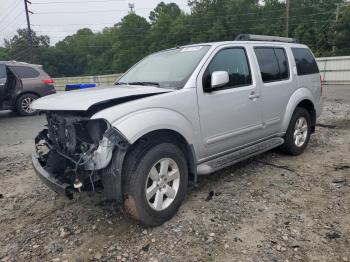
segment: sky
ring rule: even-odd
[[[52,45],[61,40],[66,36],[72,34],[81,28],[91,28],[94,32],[101,31],[104,27],[113,25],[121,20],[130,10],[128,6],[130,2],[134,3],[135,13],[148,19],[150,11],[154,9],[161,0],[30,0],[33,4],[28,4],[29,10],[33,12],[30,16],[30,22],[32,29],[38,33],[50,36],[50,44]],[[2,38],[10,38],[15,34],[17,29],[26,27],[26,18],[23,0],[0,0],[0,45],[3,45]],[[187,5],[187,0],[163,0],[164,3],[175,2],[185,12],[191,11]]]

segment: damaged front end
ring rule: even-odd
[[[35,139],[35,146],[36,150],[32,158],[33,165],[36,172],[43,182],[56,192],[64,194],[70,198],[72,198],[74,192],[81,191],[106,191],[107,195],[119,201],[122,199],[121,184],[121,171],[123,159],[129,144],[125,137],[116,129],[103,119],[91,119],[76,113],[58,112],[47,112],[47,128],[41,131]]]

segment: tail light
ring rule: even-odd
[[[320,74],[320,95],[323,96],[323,84],[322,77]]]
[[[46,85],[53,85],[54,83],[55,82],[51,79],[45,79],[41,81]]]

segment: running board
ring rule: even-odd
[[[205,162],[197,166],[197,171],[198,175],[204,175],[212,173],[218,170],[234,164],[243,160],[259,154],[265,152],[278,146],[284,143],[284,139],[275,137],[264,141],[236,151],[230,153],[211,160]]]

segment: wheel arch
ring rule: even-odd
[[[314,100],[312,94],[310,90],[306,88],[301,88],[296,91],[293,94],[289,100],[286,109],[283,119],[282,124],[282,132],[286,132],[293,114],[296,108],[299,107],[305,108],[310,114],[311,119],[312,123],[311,128],[312,132],[314,132],[316,124],[316,113]]]
[[[296,107],[300,107],[305,109],[309,112],[311,119],[311,131],[313,132],[315,131],[316,121],[316,111],[314,105],[310,100],[306,99],[305,99],[301,101],[300,101]]]
[[[189,143],[183,135],[176,131],[171,129],[157,129],[144,134],[140,137],[133,143],[130,146],[127,151],[127,153],[133,150],[141,144],[144,143],[149,143],[153,144],[161,142],[169,142],[173,143],[178,146],[179,146],[180,150],[184,153],[188,167],[189,175],[189,180],[196,184],[197,180],[197,174],[196,157],[194,147],[193,145]]]
[[[24,95],[31,94],[37,96],[39,98],[41,97],[40,94],[36,93],[38,92],[32,91],[26,91],[22,92],[16,95],[15,99],[16,105],[18,100],[18,99]]]

